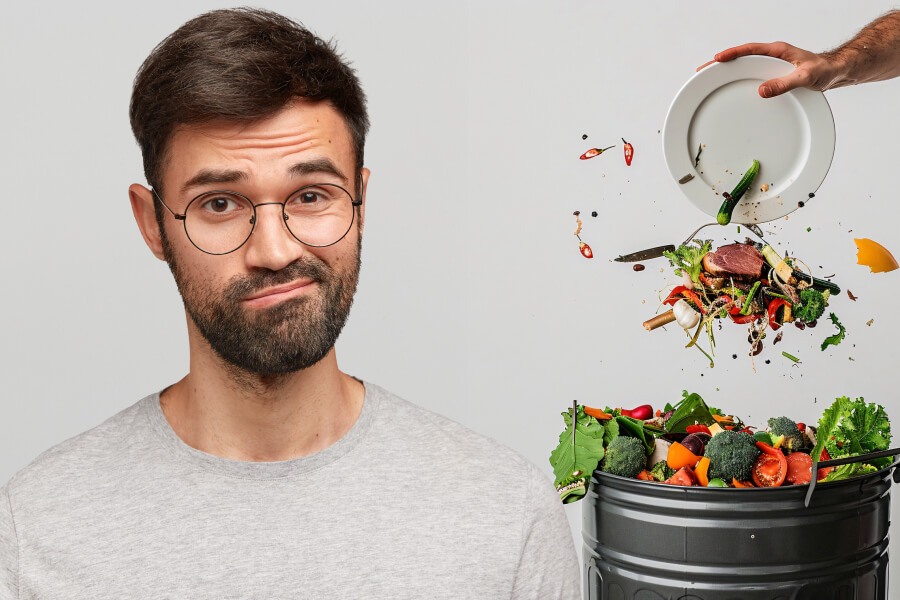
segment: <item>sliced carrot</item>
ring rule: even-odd
[[[667,458],[667,463],[669,467],[677,471],[685,467],[694,467],[699,462],[701,457],[696,456],[687,448],[678,442],[674,442],[668,449]]]
[[[651,473],[647,470],[643,470],[635,477],[640,480],[651,481],[655,481],[655,480]]]
[[[708,471],[710,464],[710,459],[706,457],[702,457],[699,462],[695,470],[695,474],[697,477],[700,484],[705,487],[708,486],[709,481],[708,478]]]
[[[606,413],[599,409],[592,408],[587,406],[583,407],[585,413],[597,419],[603,419],[608,420],[613,418],[613,415]]]
[[[711,415],[714,420],[720,423],[726,422],[729,423],[733,423],[733,417],[731,416],[725,416],[717,415],[713,414],[715,415]]]
[[[750,482],[741,482],[733,478],[732,485],[737,488],[754,488],[755,486]]]

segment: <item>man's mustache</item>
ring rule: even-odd
[[[308,254],[278,271],[263,270],[244,276],[233,278],[226,288],[224,294],[226,298],[237,302],[258,291],[268,288],[289,283],[298,279],[308,279],[320,284],[329,279],[333,274],[333,270],[324,262]]]

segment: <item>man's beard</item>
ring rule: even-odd
[[[179,268],[170,245],[163,234],[164,252],[187,311],[197,328],[212,348],[224,361],[245,372],[260,375],[281,375],[305,369],[319,362],[333,347],[348,317],[358,280],[362,239],[359,235],[355,254],[345,272],[337,273],[332,267],[309,253],[278,271],[261,270],[247,275],[234,277],[222,291],[206,289],[188,280]],[[257,291],[274,286],[283,285],[301,278],[316,282],[316,291],[285,300],[268,307],[252,310],[242,307],[242,300]]]

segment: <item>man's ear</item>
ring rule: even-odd
[[[140,184],[132,184],[129,188],[129,196],[134,216],[146,244],[158,259],[165,260],[159,227],[155,213],[153,192]]]
[[[364,167],[361,171],[362,186],[360,195],[363,201],[362,205],[359,208],[360,226],[360,230],[362,230],[364,223],[366,200],[366,195],[367,185],[370,174],[370,170]]]

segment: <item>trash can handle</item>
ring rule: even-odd
[[[805,507],[808,507],[817,481],[817,474],[818,468],[822,468],[872,460],[900,455],[900,447],[891,449],[854,456],[828,460],[826,461],[814,461],[811,470],[811,478],[806,496],[804,502]],[[895,462],[889,468],[894,469],[893,478],[895,482],[900,482],[900,472],[896,468],[900,462]]]

